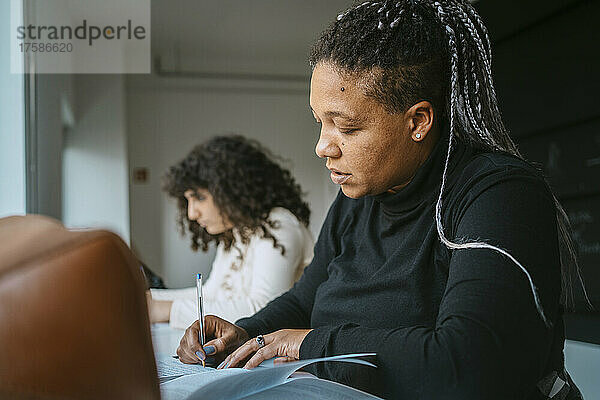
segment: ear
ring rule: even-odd
[[[422,101],[415,104],[407,110],[406,115],[409,122],[411,137],[415,142],[419,142],[423,141],[432,128],[434,121],[434,109],[432,104],[427,101]]]

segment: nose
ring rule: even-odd
[[[321,130],[319,139],[316,145],[315,151],[318,157],[323,158],[337,158],[341,157],[342,153],[340,148],[337,144],[333,137],[330,135],[322,128]]]
[[[189,220],[195,221],[200,217],[200,213],[195,205],[194,200],[195,199],[191,199],[189,200],[188,201],[188,206],[187,211]]]

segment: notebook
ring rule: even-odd
[[[347,386],[315,377],[309,374],[296,374],[290,378],[293,373],[305,366],[316,362],[331,361],[355,363],[375,367],[375,365],[359,358],[376,355],[373,353],[357,353],[291,362],[275,365],[267,363],[251,370],[239,368],[231,368],[219,370],[209,367],[204,368],[200,365],[186,365],[171,357],[163,357],[157,360],[157,367],[160,381],[162,400],[194,400],[198,399],[207,400],[247,400],[276,399],[297,400],[324,399],[380,399],[375,396]]]

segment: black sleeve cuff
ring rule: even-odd
[[[249,339],[265,333],[262,328],[260,322],[252,317],[248,317],[246,318],[242,318],[236,321],[234,324],[244,329],[248,333]]]

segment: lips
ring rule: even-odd
[[[330,177],[332,181],[336,184],[341,185],[345,183],[352,175],[353,174],[348,173],[344,173],[333,168],[329,168],[331,172]]]

